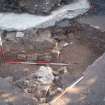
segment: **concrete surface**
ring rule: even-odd
[[[88,16],[84,17],[84,16],[78,19],[78,22],[81,23],[82,23],[90,25],[90,26],[100,30],[103,32],[105,31],[105,15],[97,15],[91,16],[92,15]]]

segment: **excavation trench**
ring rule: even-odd
[[[63,28],[60,28],[57,26],[45,29],[41,29],[37,30],[35,29],[23,31],[19,33],[14,31],[15,32],[8,32],[6,31],[2,32],[3,48],[4,56],[1,56],[0,75],[0,77],[4,78],[11,77],[12,79],[12,84],[21,89],[23,93],[26,92],[27,95],[31,94],[31,97],[33,97],[37,99],[36,103],[39,105],[39,103],[44,103],[49,102],[56,96],[60,93],[77,79],[82,76],[87,67],[93,63],[96,59],[104,53],[105,47],[105,35],[104,37],[105,32],[102,32],[90,26],[85,24],[81,24],[77,22],[73,22],[71,25]],[[36,92],[35,90],[36,89],[32,90],[28,86],[24,87],[22,83],[20,87],[21,80],[22,82],[27,80],[27,79],[33,83],[34,84],[32,80],[31,75],[37,72],[40,66],[49,66],[52,68],[53,72],[54,79],[52,84],[51,84],[49,89],[45,95],[43,96],[41,92],[41,94]],[[46,64],[47,65],[39,64],[41,65],[17,64],[9,64],[14,61],[23,62],[27,61],[31,62],[44,61],[42,62],[48,61],[46,62],[62,63],[69,64],[69,66],[62,66]],[[52,53],[52,49],[55,49],[56,51],[60,51],[60,55],[58,57],[58,52],[56,53]],[[45,41],[45,38],[42,38],[41,33],[45,33],[47,41]],[[45,46],[43,43],[43,39],[46,43]],[[10,38],[9,35],[13,35]],[[26,90],[29,89],[29,91],[24,91],[25,90]],[[36,46],[33,44],[35,42]],[[22,33],[24,34],[22,37]],[[40,35],[40,37],[37,36]],[[39,96],[36,95],[39,94]],[[49,37],[50,34],[50,39]],[[34,104],[29,104],[32,105]]]

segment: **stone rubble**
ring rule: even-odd
[[[47,66],[40,66],[38,70],[32,73],[26,77],[17,81],[16,80],[15,86],[16,86],[22,90],[25,94],[31,94],[33,98],[38,98],[36,99],[40,101],[37,102],[43,103],[48,102],[49,97],[53,97],[52,98],[58,94],[60,94],[63,90],[63,86],[62,88],[63,84],[61,87],[61,81],[63,80],[60,80],[60,76],[66,73],[67,73],[66,67],[62,67],[58,70],[57,71],[52,69],[51,67]]]
[[[23,93],[30,94],[34,97],[37,98],[38,102],[41,103],[46,103],[48,99],[48,97],[51,97],[56,95],[57,94],[62,92],[64,90],[61,88],[56,86],[54,82],[55,77],[53,73],[53,69],[51,67],[47,66],[40,66],[38,70],[27,77],[24,78],[17,81],[16,80],[15,86],[20,87],[18,88],[23,89],[21,90],[25,92]]]
[[[19,5],[20,8],[23,8],[24,11],[34,14],[36,13],[37,14],[42,14],[40,13],[45,14],[51,13],[50,12],[52,9],[53,8],[61,2],[61,0],[16,0]]]
[[[67,0],[65,0],[61,1],[63,0],[0,0],[0,11],[3,12],[18,12],[16,13],[26,12],[34,14],[49,14],[53,9],[53,8],[57,7],[63,2],[65,5],[67,2]],[[69,1],[74,1],[72,0],[68,0]]]

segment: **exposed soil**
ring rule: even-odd
[[[54,71],[54,75],[59,76],[59,79],[55,80],[54,82],[56,86],[53,87],[59,87],[63,89],[68,86],[76,79],[82,75],[82,74],[90,64],[92,64],[97,58],[97,57],[101,56],[104,51],[105,47],[105,41],[104,32],[102,32],[91,27],[87,25],[82,24],[82,25],[78,23],[74,23],[71,27],[61,28],[53,27],[48,30],[50,30],[52,34],[52,38],[54,38],[58,43],[58,47],[62,49],[60,49],[61,53],[59,59],[55,59],[55,62],[61,62],[71,64],[65,68],[67,69],[63,71],[63,73],[58,71],[62,71],[62,67],[64,68],[64,66],[51,66],[52,67]],[[34,72],[35,73],[38,69],[40,65],[39,66],[33,65],[29,65],[11,64],[1,64],[0,71],[0,77],[13,77],[13,79],[16,83],[16,81],[28,76]],[[50,101],[56,94],[55,94],[51,96],[48,93],[47,100]],[[69,44],[68,45],[62,48],[60,46],[61,43],[65,42]],[[53,88],[52,91],[54,91]]]

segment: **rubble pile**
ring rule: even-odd
[[[56,7],[60,6],[62,3],[65,4],[70,2],[74,0],[0,0],[0,11],[3,12],[15,12],[19,13],[26,12],[34,14],[48,14]]]
[[[15,87],[16,86],[24,92],[24,93],[29,94],[34,98],[36,98],[34,99],[38,101],[36,102],[41,104],[43,103],[47,103],[51,100],[53,100],[51,99],[57,96],[55,95],[61,94],[59,93],[63,92],[64,88],[63,85],[65,85],[60,82],[64,79],[60,80],[61,75],[64,75],[68,73],[68,71],[66,67],[61,67],[58,71],[58,73],[55,69],[54,71],[50,66],[40,66],[38,70],[35,72],[34,72],[30,75],[28,75],[28,76],[16,81],[15,83]]]
[[[53,71],[51,67],[49,67],[41,66],[37,72],[33,73],[27,77],[23,79],[20,79],[20,80],[16,82],[16,85],[26,93],[32,94],[34,98],[36,98],[39,103],[46,103],[47,101],[47,97],[46,99],[49,90],[51,87],[53,83],[54,79]]]

